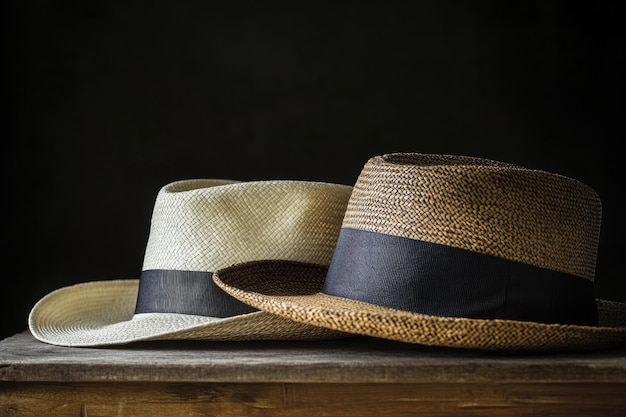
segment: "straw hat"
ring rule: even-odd
[[[594,299],[593,284],[601,218],[601,203],[596,193],[589,187],[571,178],[491,160],[462,156],[395,153],[375,157],[366,162],[350,198],[330,267],[299,262],[259,261],[238,264],[216,271],[214,281],[227,292],[251,306],[300,322],[351,333],[425,345],[492,350],[581,350],[626,346],[626,304]]]
[[[156,198],[145,255],[141,279],[87,282],[59,289],[45,296],[32,309],[29,318],[29,327],[35,338],[51,344],[69,346],[93,346],[121,344],[142,340],[171,339],[236,340],[320,339],[340,336],[339,332],[300,323],[259,311],[236,300],[215,286],[211,277],[216,269],[235,263],[257,259],[281,259],[329,265],[352,186],[317,182],[279,180],[271,181],[239,182],[228,180],[198,179],[174,182],[163,187]]]

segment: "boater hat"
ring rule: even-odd
[[[29,327],[35,338],[51,344],[69,346],[95,346],[121,344],[142,340],[173,339],[230,340],[250,340],[323,339],[342,335],[329,329],[307,325],[259,311],[231,297],[216,286],[210,278],[215,270],[233,263],[258,259],[281,259],[329,265],[352,187],[330,183],[284,180],[241,182],[226,180],[198,179],[174,182],[163,187],[156,198],[140,280],[115,280],[87,282],[59,289],[42,298],[33,308],[29,317]]]
[[[375,157],[366,162],[351,195],[330,267],[299,262],[259,261],[234,265],[217,271],[213,278],[221,288],[251,306],[300,322],[351,333],[425,345],[492,350],[532,350],[541,351],[601,349],[626,345],[626,304],[594,298],[593,285],[601,219],[601,203],[595,191],[578,181],[560,175],[490,160],[462,156],[395,153]]]

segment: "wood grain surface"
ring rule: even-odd
[[[408,345],[369,338],[355,338],[314,342],[241,342],[237,343],[193,342],[146,342],[111,348],[66,348],[39,343],[27,332],[0,341],[0,416],[206,416],[413,416],[417,415],[440,416],[626,416],[626,350],[608,350],[599,352],[533,355],[518,353],[499,354]]]

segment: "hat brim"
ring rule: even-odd
[[[486,350],[527,351],[574,351],[607,349],[626,345],[626,327],[598,326],[585,326],[553,324],[495,319],[477,319],[433,316],[403,311],[321,293],[327,270],[325,266],[287,261],[255,261],[238,264],[216,271],[213,278],[217,285],[234,297],[258,309],[306,324],[319,326],[338,331],[424,345]],[[602,309],[612,303],[598,303],[600,317],[607,315]]]
[[[58,289],[42,298],[32,309],[29,316],[29,328],[34,337],[40,341],[55,345],[79,347],[117,345],[149,340],[174,340],[178,339],[193,340],[228,341],[261,340],[295,340],[328,339],[347,335],[322,327],[308,325],[262,311],[224,318],[168,313],[154,313],[134,314],[139,280],[112,280],[83,283]]]

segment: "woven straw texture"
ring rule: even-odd
[[[601,201],[591,188],[575,180],[563,176],[484,159],[449,155],[391,154],[372,158],[365,165],[355,185],[343,222],[343,227],[382,233],[451,246],[564,272],[593,281],[601,218]],[[539,323],[523,321],[438,317],[397,310],[321,293],[326,271],[326,266],[289,262],[261,261],[240,264],[219,270],[214,274],[214,281],[229,294],[254,307],[301,322],[351,333],[421,344],[489,350],[579,350],[607,348],[626,345],[626,304],[597,299],[599,326],[583,326]]]
[[[411,154],[392,154],[371,158],[362,171],[354,187],[342,227],[366,230],[451,246],[579,276],[590,280],[594,278],[601,219],[601,203],[594,190],[579,181],[559,175],[478,158],[458,156]]]
[[[332,256],[352,187],[336,184],[300,181],[266,181],[244,182],[196,179],[171,183],[162,188],[156,198],[144,260],[143,269],[157,269],[211,272],[234,263],[259,259],[282,259],[328,265]],[[121,344],[141,340],[168,339],[240,340],[318,339],[342,336],[339,332],[296,322],[261,311],[228,318],[220,318],[167,313],[152,313],[134,314],[139,279],[88,282],[59,289],[42,298],[33,308],[29,316],[29,327],[35,338],[48,343],[67,346],[91,346]]]
[[[178,182],[164,187],[157,197],[152,216],[152,222],[142,269],[168,269],[213,272],[219,268],[244,260],[267,259],[285,259],[324,264],[330,263],[347,203],[352,187],[323,183],[295,181],[265,181],[234,183],[224,186],[212,186],[214,181],[196,180],[192,182]]]

